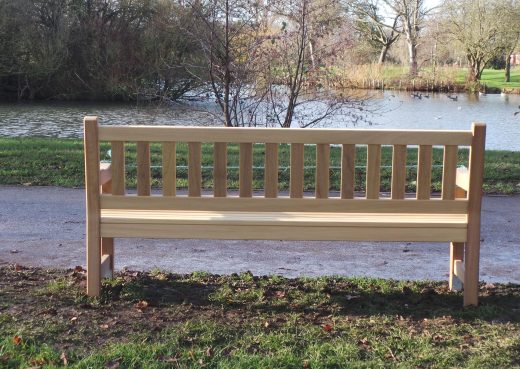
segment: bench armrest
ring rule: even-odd
[[[111,181],[112,177],[111,168],[111,163],[101,162],[99,168],[99,183],[101,187]]]
[[[469,170],[465,167],[459,167],[461,168],[457,168],[456,175],[456,186],[462,189],[467,192],[468,190],[469,192]]]

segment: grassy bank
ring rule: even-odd
[[[203,274],[175,275],[155,271],[150,273],[123,272],[105,283],[101,299],[89,299],[83,294],[85,279],[84,270],[41,270],[13,266],[0,268],[0,368],[51,368],[67,366],[73,368],[386,368],[512,368],[520,366],[520,285],[480,285],[481,305],[477,308],[461,308],[461,294],[449,292],[446,283],[418,282],[339,277],[288,279],[276,276],[257,277],[247,273],[225,276]]]
[[[430,91],[466,91],[467,68],[449,67],[438,67],[434,70],[427,66],[421,68],[417,77],[412,79],[408,76],[409,68],[405,66],[388,64],[383,65],[374,64],[356,65],[344,69],[334,68],[330,74],[330,82],[346,88],[379,89],[383,88],[388,89]],[[520,68],[514,68],[511,72],[511,82],[504,82],[505,76],[505,70],[484,69],[481,79],[480,84],[492,91],[501,91],[513,93],[520,93]]]
[[[72,187],[82,187],[84,178],[82,141],[73,139],[23,138],[0,138],[0,184],[49,185]],[[484,188],[487,193],[520,193],[520,152],[502,151],[486,151],[486,158]],[[238,188],[238,146],[229,144],[228,153],[228,188]],[[289,188],[289,147],[281,144],[279,154],[280,168],[279,175],[279,185],[281,191]],[[264,145],[254,145],[254,188],[263,189]],[[187,169],[181,166],[187,166],[187,146],[181,143],[177,149],[178,177],[177,184],[179,188],[187,188]],[[305,146],[305,164],[308,168],[305,172],[305,189],[314,189],[315,146]],[[211,145],[203,145],[203,187],[212,189],[212,175],[213,157]],[[391,147],[384,147],[382,151],[381,191],[390,191]],[[366,148],[359,146],[356,161],[356,190],[363,191],[365,184]],[[340,185],[340,147],[332,147],[330,163],[331,167],[331,190],[338,190]],[[161,146],[155,143],[151,149],[153,186],[161,187]],[[135,145],[127,145],[127,187],[132,188],[136,186]],[[407,191],[413,192],[415,188],[417,149],[410,148],[408,152]],[[432,189],[438,192],[441,188],[441,167],[434,167],[432,181]],[[433,163],[438,166],[442,164],[443,149],[435,149],[433,156]],[[459,154],[459,165],[467,165],[467,150],[461,150]],[[108,145],[102,145],[102,157],[108,159]]]

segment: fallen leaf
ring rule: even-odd
[[[199,359],[198,362],[198,364],[202,366],[204,364],[202,359]]]
[[[142,310],[146,309],[149,305],[147,301],[143,300],[142,300],[138,302],[135,306],[137,309]]]
[[[106,363],[105,364],[106,369],[114,369],[118,368],[121,365],[120,360],[121,362],[121,358],[120,358],[113,360],[109,361]]]
[[[358,345],[364,347],[364,348],[368,348],[370,347],[370,343],[366,337],[358,341]]]
[[[285,298],[286,295],[285,292],[281,291],[276,291],[275,296],[280,299]]]
[[[75,322],[78,318],[79,317],[75,316],[70,319],[71,322]]]
[[[65,367],[66,366],[68,365],[68,360],[65,352],[62,352],[60,356],[60,359]]]
[[[16,345],[20,345],[22,342],[22,338],[20,336],[16,335],[12,338],[12,341],[15,346]]]
[[[265,323],[264,321],[264,327],[267,328],[268,328],[270,324],[267,320]]]
[[[213,355],[214,351],[212,347],[208,347],[206,350],[206,356],[211,357]]]
[[[100,327],[102,329],[108,329],[109,327],[109,325],[107,324],[101,324]]]
[[[84,273],[87,271],[81,267],[83,266],[76,266],[73,271],[76,273]]]
[[[323,328],[326,332],[330,332],[334,329],[333,328],[331,325],[327,324],[323,326]]]

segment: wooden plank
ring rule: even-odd
[[[137,156],[137,192],[139,196],[150,196],[151,186],[150,159],[150,147],[149,142],[138,141],[137,144],[136,154]]]
[[[176,196],[176,142],[162,142],[162,178],[163,182],[162,187],[163,196]]]
[[[99,296],[101,287],[101,276],[100,272],[101,252],[100,211],[99,157],[98,124],[97,117],[84,117],[84,148],[85,170],[86,206],[86,231],[87,275],[87,294],[90,296]]]
[[[304,145],[301,143],[291,143],[290,166],[290,198],[303,198],[304,171]]]
[[[460,167],[462,168],[457,168],[456,175],[456,186],[465,191],[469,191],[469,170],[464,167]]]
[[[400,145],[470,145],[472,136],[470,131],[436,130],[381,130],[341,129],[323,129],[301,130],[274,128],[197,127],[153,126],[101,126],[100,131],[100,139],[109,141],[113,140],[130,141],[166,141],[189,142],[195,137],[201,142],[222,142],[251,143],[255,142],[270,143],[337,144],[377,144]]]
[[[355,182],[355,165],[356,149],[355,145],[351,144],[343,144],[342,147],[341,170],[341,199],[350,199],[354,198]]]
[[[392,170],[391,197],[393,200],[400,199],[405,199],[406,174],[406,165],[407,147],[404,145],[393,145]]]
[[[376,227],[416,228],[420,227],[437,228],[461,228],[466,229],[467,219],[466,214],[422,214],[340,213],[306,212],[297,212],[289,213],[285,212],[203,211],[169,210],[160,210],[152,211],[148,210],[106,209],[101,211],[101,223],[134,224],[169,224],[173,225],[208,224],[264,226],[269,225],[273,226],[326,227]]]
[[[112,194],[117,195],[125,195],[125,156],[124,147],[125,143],[120,141],[111,141],[111,157],[112,179]]]
[[[425,200],[430,199],[431,195],[431,181],[432,159],[432,145],[420,145],[418,152],[418,159],[417,180],[417,184],[416,195],[418,200]]]
[[[112,177],[111,163],[105,163],[101,162],[99,168],[99,184],[102,186],[106,184],[111,181]]]
[[[188,145],[188,197],[200,197],[201,195],[202,180],[201,171],[201,142],[189,142]]]
[[[478,300],[479,263],[480,253],[480,237],[481,215],[482,189],[484,169],[485,143],[486,128],[485,124],[475,123],[473,126],[473,141],[470,150],[469,168],[470,174],[468,197],[468,224],[465,263],[464,298],[464,305],[478,305]]]
[[[450,145],[451,146],[445,146],[444,151],[443,167],[442,184],[442,196],[441,196],[443,200],[453,200],[455,197],[456,175],[458,154],[458,147]]]
[[[227,197],[227,143],[223,142],[214,142],[214,166],[213,170],[214,184],[214,197]]]
[[[367,158],[366,181],[366,195],[367,199],[378,199],[380,190],[380,177],[381,155],[381,145],[368,145],[367,152]]]
[[[109,224],[101,224],[101,232],[103,236],[110,237],[166,238],[193,238],[196,234],[198,239],[221,239],[244,240],[320,240],[324,241],[333,240],[369,241],[442,242],[453,240],[460,242],[464,242],[466,235],[466,230],[461,228],[403,228],[381,227],[374,228],[368,227],[318,227],[266,226],[206,225],[181,225],[173,227],[169,224]]]
[[[464,266],[464,262],[461,260],[456,260],[454,263],[454,274],[457,278],[460,281],[464,281],[465,270]]]
[[[329,180],[330,172],[329,174],[330,150],[330,145],[326,144],[318,144],[316,147],[316,174],[315,183],[316,181],[315,196],[317,198],[328,198],[329,192]]]
[[[100,269],[100,273],[102,278],[112,278],[113,276],[113,269],[111,266],[113,263],[111,256],[111,255],[107,254],[103,254],[101,258]],[[105,239],[109,239],[113,240],[113,238],[103,238]]]
[[[264,182],[265,198],[276,198],[278,195],[278,151],[279,147],[278,143],[265,143],[265,161]]]
[[[101,277],[104,278],[106,277],[105,274],[103,262],[103,255],[109,255],[109,263],[108,267],[109,267],[111,274],[114,269],[114,239],[105,237],[106,238],[101,238],[101,256],[102,254],[101,263]],[[112,187],[112,182],[110,181],[102,187],[102,194],[108,194],[113,193],[114,189]],[[120,194],[124,196],[124,193]],[[126,211],[128,210],[123,210]]]
[[[464,251],[465,243],[450,242],[450,262],[449,286],[450,290],[454,291],[456,290],[460,290],[462,286],[460,282],[464,282],[464,279],[457,275],[455,264],[464,260]]]
[[[262,197],[242,198],[237,197],[217,198],[206,196],[198,198],[193,198],[182,196],[164,198],[160,196],[141,197],[137,196],[119,196],[101,195],[101,205],[103,209],[120,209],[181,210],[208,211],[212,210],[219,211],[255,211],[262,212],[266,211],[291,212],[305,212],[311,210],[315,212],[332,212],[347,213],[351,212],[368,213],[433,213],[456,214],[466,214],[468,209],[468,200],[443,201],[439,199],[425,200],[406,199],[402,200],[392,200],[388,199],[368,200],[361,198],[344,200],[336,198],[323,199],[305,198],[298,199],[283,197],[272,199]]]
[[[253,164],[253,148],[252,143],[240,143],[239,148],[239,197],[250,197],[252,196]]]

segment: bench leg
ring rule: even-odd
[[[465,249],[465,262],[464,285],[464,306],[471,305],[478,305],[479,273],[480,240],[473,237],[473,240],[468,240]]]
[[[99,296],[101,287],[101,239],[98,237],[90,237],[87,233],[87,296]]]
[[[113,278],[114,266],[114,238],[101,238],[101,278]]]
[[[460,277],[456,275],[455,265],[456,261],[464,261],[464,250],[465,244],[460,242],[452,242],[450,245],[450,260],[449,287],[451,291],[458,291],[462,290],[462,285],[463,281]]]

